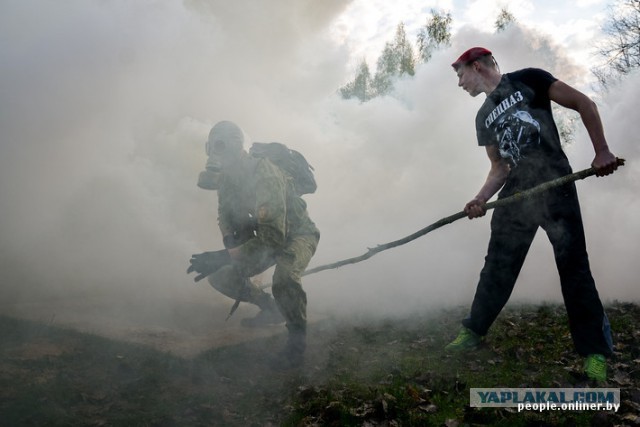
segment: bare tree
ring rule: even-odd
[[[627,74],[633,69],[640,67],[640,0],[620,0],[610,8],[610,14],[603,28],[606,38],[604,42],[599,49],[599,53],[606,61],[603,66],[595,67],[592,71],[598,79],[601,85],[606,88],[609,81],[617,79]]]

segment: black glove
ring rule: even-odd
[[[192,255],[189,268],[187,270],[187,274],[188,274],[194,271],[199,274],[193,279],[196,283],[216,271],[223,266],[231,262],[231,258],[226,250],[221,250],[219,251],[206,252]]]

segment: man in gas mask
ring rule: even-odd
[[[306,294],[302,288],[301,277],[315,252],[319,239],[319,231],[308,215],[305,201],[297,194],[292,178],[268,159],[251,157],[244,149],[245,136],[242,130],[234,123],[222,120],[211,129],[206,146],[208,158],[205,171],[200,174],[198,187],[218,191],[218,221],[226,250],[193,255],[187,272],[197,272],[196,282],[206,276],[213,287],[228,297],[257,305],[261,309],[255,318],[242,320],[245,327],[285,322],[289,333],[286,347],[273,362],[282,367],[295,367],[302,364],[306,345]],[[265,271],[275,264],[272,285],[273,297],[251,282],[249,278]]]

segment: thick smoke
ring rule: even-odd
[[[322,239],[312,267],[361,254],[373,246],[400,238],[460,209],[481,188],[490,164],[474,139],[473,118],[482,101],[460,90],[449,63],[470,45],[485,45],[493,50],[504,73],[525,66],[544,67],[566,82],[583,87],[587,73],[544,37],[516,26],[498,35],[462,28],[455,36],[452,47],[439,52],[410,79],[399,81],[393,95],[363,103],[341,100],[335,90],[351,77],[349,51],[330,37],[332,25],[345,7],[345,2],[280,1],[278,7],[254,2],[107,2],[75,0],[60,6],[51,2],[23,1],[3,2],[0,15],[2,77],[0,182],[2,214],[0,219],[3,307],[12,313],[34,302],[80,300],[109,295],[117,314],[120,304],[142,301],[137,314],[182,304],[215,305],[222,314],[232,303],[201,282],[195,285],[185,272],[191,253],[222,248],[216,222],[216,195],[196,188],[197,177],[205,162],[204,142],[211,125],[220,120],[234,120],[257,141],[281,141],[303,152],[315,168],[320,190],[307,198],[311,215],[321,230]],[[470,302],[486,249],[489,217],[472,221],[463,219],[407,245],[378,255],[369,261],[305,277],[310,313],[328,315],[371,312],[385,314]],[[615,176],[579,183],[593,270],[603,299],[637,300],[637,221],[638,147],[633,142],[633,113],[638,102],[638,76],[633,76],[599,101],[612,151],[629,162]],[[547,238],[539,233],[513,297],[536,301],[560,299],[559,284]],[[594,153],[582,127],[567,150],[576,170],[588,167]]]
[[[548,69],[559,78],[582,89],[587,85],[587,71],[570,61],[560,48],[545,37],[519,27],[512,27],[509,31],[496,35],[463,28],[457,34],[450,49],[440,52],[411,79],[401,82],[393,96],[363,104],[338,101],[326,109],[339,111],[335,123],[341,134],[349,135],[349,144],[338,143],[345,164],[326,188],[343,188],[341,182],[350,181],[358,198],[339,200],[340,209],[332,212],[331,233],[325,232],[323,244],[331,249],[335,258],[362,253],[369,247],[404,236],[461,209],[476,193],[490,168],[484,150],[476,145],[473,119],[484,97],[472,98],[456,86],[457,80],[449,65],[466,47],[478,45],[491,47],[503,72],[531,66]],[[321,290],[336,283],[337,291],[324,294],[321,300],[334,300],[329,306],[353,310],[353,303],[366,302],[358,306],[384,313],[448,304],[468,304],[472,297],[485,254],[489,230],[489,216],[473,221],[463,219],[403,247],[378,255],[377,259],[308,279],[309,283],[318,280]],[[619,207],[637,202],[635,191],[637,150],[624,135],[631,135],[631,119],[609,113],[614,103],[619,110],[622,94],[629,93],[628,103],[634,103],[634,96],[623,87],[599,101],[612,150],[619,156],[627,158],[629,165],[610,177],[579,183],[591,260],[603,299],[637,300],[639,293],[634,289],[636,272],[631,261],[638,233],[631,211]],[[560,301],[561,295],[552,250],[544,232],[540,229],[513,295],[513,301]],[[566,148],[575,170],[589,167],[594,153],[584,129],[580,123],[576,128],[575,141]],[[345,210],[352,215],[350,222],[343,217]],[[625,85],[633,85],[637,77],[632,77]],[[350,159],[363,158],[349,167]],[[616,223],[610,222],[614,210]],[[315,293],[316,287],[309,285],[309,290]],[[337,197],[323,194],[318,197]]]

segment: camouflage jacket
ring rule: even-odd
[[[298,235],[319,234],[318,229],[308,215],[306,202],[295,194],[292,178],[267,159],[246,158],[249,172],[236,180],[223,179],[218,192],[218,223],[223,236],[236,232],[246,232],[247,228],[256,236],[243,244],[243,252],[268,248],[277,252],[285,247],[289,240]]]

